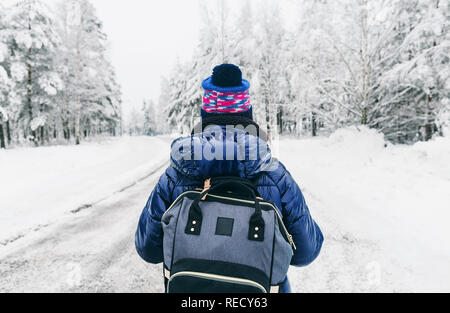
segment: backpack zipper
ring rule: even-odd
[[[263,202],[263,204],[267,204],[271,206],[275,212],[289,242],[294,251],[297,249],[292,236],[288,231],[283,221],[280,213],[276,207],[272,204],[268,202]],[[166,214],[176,205],[178,201],[186,195],[186,194],[191,193],[201,194],[201,192],[197,191],[186,191],[178,197],[165,213],[163,215],[161,220],[163,220]],[[245,203],[254,203],[256,202],[252,201],[240,199],[228,197],[223,197],[215,195],[209,194],[207,195],[210,197],[228,200],[232,200]]]
[[[260,290],[264,293],[267,293],[267,290],[260,284],[251,280],[244,279],[233,277],[205,273],[186,271],[182,272],[179,272],[170,277],[168,284],[167,290],[169,291],[170,287],[170,283],[172,282],[174,278],[181,276],[188,276],[218,281],[231,283],[243,285],[252,286]]]

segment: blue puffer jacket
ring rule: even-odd
[[[171,165],[160,179],[152,193],[142,213],[136,234],[135,241],[137,251],[144,260],[150,263],[157,264],[163,262],[163,236],[161,220],[163,214],[177,197],[185,191],[203,187],[204,180],[210,177],[227,176],[236,176],[251,179],[255,182],[261,197],[276,204],[281,211],[284,222],[289,232],[293,237],[297,249],[292,260],[291,264],[295,266],[305,266],[313,262],[319,254],[323,243],[323,236],[317,224],[313,221],[301,190],[282,163],[272,158],[272,154],[266,143],[257,137],[249,135],[241,130],[233,129],[233,136],[217,136],[224,128],[212,129],[205,133],[178,139],[172,144]],[[287,278],[281,292],[291,292]],[[222,154],[228,158],[216,157]],[[230,160],[230,150],[232,156]]]

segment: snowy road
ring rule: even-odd
[[[10,245],[0,253],[0,292],[163,292],[161,281],[161,267],[147,264],[140,259],[134,248],[134,235],[140,213],[151,191],[168,163],[158,168],[152,175],[128,189],[94,206],[73,214],[72,218],[60,224],[39,231],[31,241],[28,237],[25,243],[18,242]]]
[[[447,160],[450,156],[450,139],[444,138],[411,146],[386,146],[382,136],[371,131],[341,130],[329,138],[307,139],[283,139],[280,143],[280,157],[301,187],[314,218],[324,232],[325,241],[321,255],[312,265],[305,268],[290,268],[289,275],[294,292],[395,292],[450,291],[450,238],[448,229],[450,194],[450,166]],[[36,226],[16,240],[0,242],[0,292],[163,292],[162,267],[148,264],[140,259],[134,249],[134,236],[139,216],[151,191],[166,166],[169,138],[153,139],[142,138],[85,147],[85,154],[76,156],[84,162],[74,164],[71,173],[78,172],[89,183],[98,175],[105,185],[81,185],[70,211],[61,210],[57,204],[50,208],[52,214],[42,219],[49,222],[41,226]],[[5,193],[6,200],[0,196],[0,213],[11,219],[0,221],[5,227],[3,231],[9,237],[22,227],[21,223],[26,213],[27,228],[45,212],[46,204],[59,203],[59,199],[64,199],[65,188],[57,188],[58,171],[54,172],[55,179],[46,183],[53,184],[52,198],[43,194],[39,201],[29,203],[25,213],[19,212],[19,205],[8,210],[5,204],[27,203],[19,194]],[[112,168],[122,170],[121,179],[112,184],[106,183],[115,176],[110,173]],[[74,154],[83,148],[69,148],[70,154],[62,148],[50,152],[66,156]],[[1,156],[14,166],[14,160],[29,150]],[[91,196],[85,198],[87,188],[97,188],[95,194],[102,194],[102,202]],[[39,155],[42,151],[32,150],[41,161],[49,159]],[[11,180],[18,185],[20,178],[11,175]],[[106,151],[94,162],[97,151]],[[78,206],[80,200],[92,205]],[[35,184],[23,188],[36,189]],[[109,162],[99,162],[107,157]],[[128,165],[121,164],[125,158]]]
[[[124,191],[119,193],[104,201],[73,214],[72,218],[58,225],[38,231],[32,240],[28,239],[23,243],[9,245],[6,253],[0,253],[0,292],[163,292],[161,266],[148,265],[140,259],[135,250],[134,243],[134,234],[140,212],[150,193],[167,164],[165,163],[144,180]],[[343,232],[335,221],[326,214],[328,205],[305,189],[305,193],[316,216],[320,216],[320,223],[325,232],[327,240],[323,254],[316,265],[302,269],[292,268],[290,273],[291,283],[296,292],[309,292],[315,290],[342,291],[346,290],[375,291],[377,285],[367,281],[371,270],[377,271],[376,264],[366,270],[354,271],[356,266],[365,262],[370,266],[369,257],[373,259],[376,252],[376,244],[372,242],[361,242],[350,234]]]

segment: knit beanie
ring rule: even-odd
[[[230,64],[224,64],[214,68],[212,76],[203,81],[202,86],[204,90],[203,105],[201,111],[201,115],[203,119],[209,117],[227,114],[245,117],[253,119],[253,111],[250,102],[250,83],[246,80],[242,78],[242,73],[238,66]]]

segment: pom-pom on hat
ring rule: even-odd
[[[242,78],[242,73],[238,66],[230,64],[224,64],[214,68],[212,76],[205,80],[204,80],[202,85],[205,92],[203,99],[203,105],[201,113],[203,118],[220,114],[230,114],[242,116],[252,119],[252,108],[249,95],[250,83],[246,80]]]

